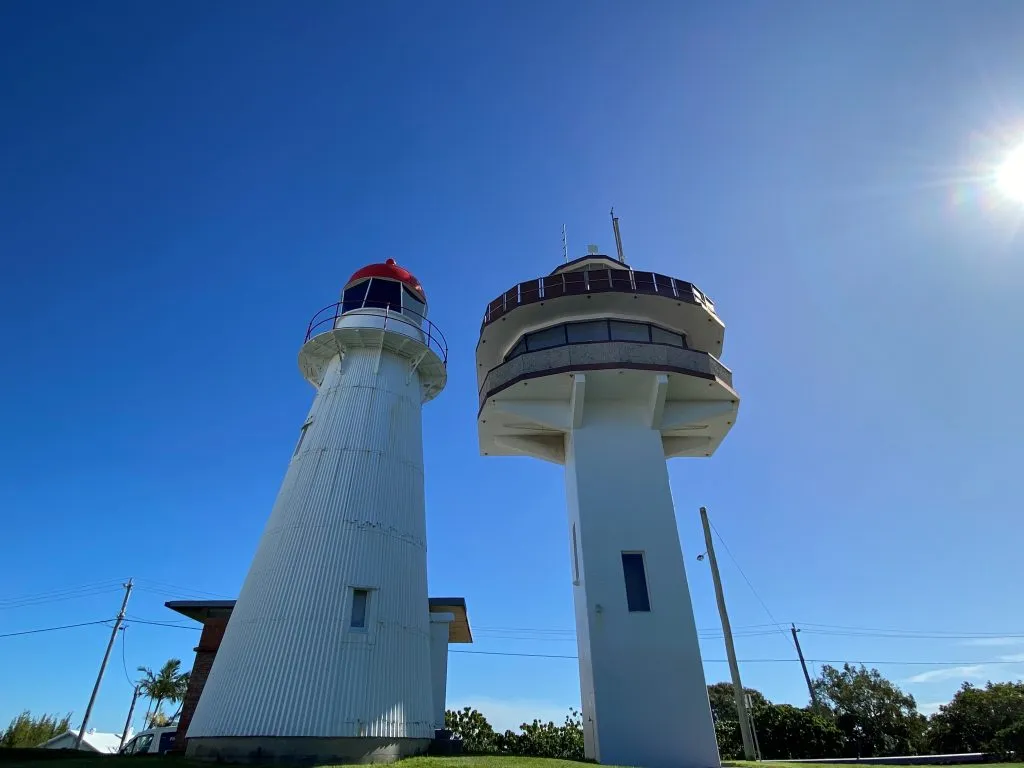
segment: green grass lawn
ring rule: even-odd
[[[60,759],[41,759],[23,758],[10,761],[3,759],[3,750],[0,750],[0,768],[209,768],[214,764],[198,761],[187,760],[181,757],[126,757],[113,756],[67,757]],[[592,764],[561,760],[519,757],[474,756],[470,757],[417,757],[404,759],[397,764],[401,768],[585,768]]]
[[[539,758],[488,756],[473,756],[469,757],[422,757],[408,758],[399,762],[400,768],[584,768],[592,764],[563,760]]]
[[[837,764],[790,762],[766,760],[760,763],[753,761],[723,761],[723,767],[746,768],[844,768],[844,766],[854,764]],[[974,768],[1022,768],[1022,763],[972,763],[968,764],[949,764],[941,766],[899,766],[899,768],[958,768],[958,766]],[[871,766],[877,764],[868,764],[867,768]]]

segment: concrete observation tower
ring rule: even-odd
[[[438,706],[443,714],[443,679],[438,693],[432,690],[431,619],[428,604],[421,406],[445,387],[447,348],[443,336],[426,317],[426,296],[417,278],[391,260],[359,269],[345,285],[341,301],[319,312],[310,323],[298,360],[302,373],[318,392],[300,429],[288,469],[187,731],[189,756],[232,759],[302,759],[364,762],[390,759],[423,751],[436,733]],[[448,635],[441,634],[445,661]]]
[[[619,258],[602,255],[591,245],[588,255],[562,264],[549,275],[515,285],[489,304],[485,313],[476,354],[479,395],[478,434],[483,456],[529,456],[564,465],[586,756],[604,763],[662,768],[706,768],[720,764],[666,464],[670,457],[710,457],[735,421],[739,397],[732,387],[732,373],[720,362],[725,330],[710,299],[689,282],[665,275],[633,270],[624,261],[617,221],[613,217]]]

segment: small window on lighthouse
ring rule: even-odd
[[[354,589],[352,592],[350,628],[356,630],[365,630],[367,625],[367,611],[369,596],[369,590],[361,589]]]
[[[644,556],[642,552],[622,552],[622,558],[628,610],[632,612],[647,612],[651,610],[645,569]]]

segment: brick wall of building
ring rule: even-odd
[[[210,617],[205,620],[199,644],[195,649],[196,655],[190,677],[189,684],[182,706],[176,738],[176,749],[184,749],[187,730],[205,684],[228,622],[228,617]]]

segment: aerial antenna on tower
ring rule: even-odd
[[[625,263],[622,242],[619,228],[618,217],[615,216],[613,207],[610,212],[614,233],[617,251],[618,260],[622,263]]]
[[[567,263],[569,262],[567,241],[566,231],[566,227],[563,223],[562,230],[562,245],[564,262]]]

